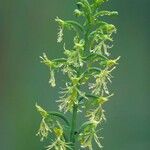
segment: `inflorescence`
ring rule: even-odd
[[[102,4],[108,0],[77,0],[77,9],[74,10],[74,14],[77,18],[80,17],[82,18],[82,23],[77,21],[71,20],[63,20],[58,17],[54,20],[58,23],[59,28],[57,42],[59,43],[63,43],[64,54],[64,58],[53,59],[49,59],[45,53],[40,58],[42,63],[48,67],[50,71],[50,77],[49,82],[52,87],[56,86],[55,74],[58,70],[62,72],[67,77],[66,81],[65,86],[60,93],[59,101],[57,100],[59,107],[59,112],[47,111],[42,108],[37,104],[36,105],[37,110],[40,114],[42,118],[40,126],[37,135],[41,137],[41,141],[45,140],[50,136],[50,144],[45,148],[48,150],[54,149],[55,150],[67,150],[71,149],[75,150],[77,145],[84,149],[85,148],[91,150],[93,150],[93,142],[95,141],[99,148],[102,148],[101,139],[103,137],[99,137],[99,132],[102,122],[106,120],[105,113],[103,106],[109,99],[112,95],[109,89],[108,84],[112,82],[112,73],[116,67],[120,58],[118,57],[114,59],[110,58],[113,39],[112,36],[117,30],[115,26],[106,22],[102,21],[103,16],[113,16],[119,14],[115,11],[110,11],[102,10]],[[64,30],[72,30],[74,34],[73,43],[72,48],[67,49],[67,44],[63,42],[65,37],[64,34]],[[83,116],[86,121],[82,124],[81,124],[79,130],[76,125],[77,121],[77,116],[79,112],[81,116],[84,111]],[[72,118],[68,119],[65,115],[65,113],[72,113]]]

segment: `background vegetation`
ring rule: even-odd
[[[73,7],[73,1],[69,0],[57,0],[53,1],[47,0],[0,0],[0,84],[0,150],[43,150],[43,144],[40,144],[38,139],[35,134],[38,128],[40,119],[34,106],[36,101],[40,104],[44,104],[45,108],[52,109],[56,108],[55,100],[58,96],[59,89],[51,89],[48,83],[48,72],[47,68],[40,64],[39,57],[43,51],[54,58],[56,56],[61,56],[62,52],[61,45],[56,45],[56,38],[57,28],[54,19],[57,15],[63,18],[71,18]],[[149,108],[150,102],[149,98],[150,82],[149,75],[150,77],[149,64],[150,66],[149,55],[150,55],[149,44],[150,23],[149,18],[150,14],[149,10],[150,0],[125,0],[127,1],[109,0],[111,1],[105,5],[110,10],[116,9],[120,13],[119,17],[115,17],[110,21],[118,26],[118,33],[115,39],[115,45],[112,51],[115,56],[121,55],[122,56],[119,67],[114,73],[115,79],[113,80],[113,84],[115,95],[106,107],[108,120],[103,130],[105,150],[147,150],[150,146],[150,118],[150,113]],[[62,77],[58,75],[57,77],[60,81],[59,85],[61,85]]]

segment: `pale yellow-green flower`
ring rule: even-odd
[[[49,67],[50,71],[50,77],[49,82],[52,87],[55,87],[56,85],[55,81],[55,77],[54,73],[55,63],[53,61],[49,60],[46,54],[44,53],[43,52],[43,56],[40,56],[41,59],[41,63],[43,63]]]
[[[111,72],[116,68],[114,66],[113,68],[109,70],[110,69],[106,68],[103,70],[101,70],[99,74],[95,75],[95,79],[96,79],[95,83],[90,84],[89,89],[91,89],[93,94],[97,95],[100,96],[98,95],[103,95],[103,93],[109,94],[109,91],[107,86],[108,82],[111,82],[111,78],[112,78]]]
[[[47,149],[48,150],[54,149],[57,150],[69,150],[67,149],[71,150],[72,149],[70,145],[70,143],[66,142],[63,134],[64,132],[62,127],[58,121],[57,123],[58,127],[56,127],[53,129],[55,137],[55,140],[51,142],[53,143],[51,144],[46,147]]]
[[[47,110],[46,112],[42,107],[40,107],[37,103],[36,105],[37,110],[41,115],[42,119],[40,125],[40,127],[37,134],[36,135],[41,137],[42,138],[39,140],[43,141],[46,137],[47,138],[50,132],[52,132],[51,128],[49,126],[46,121],[46,119],[48,116]]]

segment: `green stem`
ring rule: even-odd
[[[76,136],[75,138],[76,134],[75,136],[76,132],[74,131],[76,131],[77,117],[78,105],[76,104],[74,104],[73,108],[72,119],[71,126],[70,137],[70,141],[72,144],[72,149],[75,150],[75,148]],[[87,29],[84,34],[84,38],[85,42],[84,50],[86,50],[88,45],[87,46],[88,42],[88,36],[90,29],[90,27],[88,23]],[[80,74],[80,69],[82,68],[79,68],[78,73],[79,76]],[[84,31],[83,29],[82,31]],[[79,99],[78,100],[79,102]]]
[[[71,129],[70,136],[70,140],[72,144],[72,148],[75,150],[75,134],[77,119],[77,109],[79,107],[75,104],[74,103],[73,110],[72,118]]]

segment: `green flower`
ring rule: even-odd
[[[37,110],[43,118],[49,117],[47,116],[49,115],[47,111],[46,111],[40,106],[36,103],[36,105],[35,105]]]
[[[118,12],[116,11],[108,11],[102,10],[104,11],[100,11],[95,14],[95,17],[110,16],[113,15],[118,15]]]
[[[118,61],[121,57],[120,56],[115,59],[110,59],[106,61],[106,67],[112,68],[111,67],[118,64]]]
[[[112,46],[109,46],[108,42],[109,43],[113,41],[112,37],[111,37],[113,33],[116,33],[116,27],[114,25],[106,23],[107,22],[101,22],[100,25],[100,27],[94,31],[90,33],[89,38],[92,38],[91,46],[90,50],[91,48],[90,52],[98,54],[103,55],[109,56],[111,54],[108,51],[108,49],[112,48]]]
[[[68,150],[68,149],[72,150],[72,149],[69,143],[66,142],[62,139],[58,137],[54,142],[53,140],[53,143],[45,148],[48,150],[52,150],[50,149],[57,150]]]
[[[47,122],[46,123],[47,116],[48,118],[48,113],[42,108],[38,105],[36,104],[37,111],[41,114],[42,118],[42,120],[40,124],[40,127],[36,135],[41,137],[40,141],[41,140],[42,141],[46,138],[48,137],[49,133],[53,132],[52,131]]]
[[[96,108],[91,110],[87,113],[87,117],[88,117],[90,122],[97,124],[101,123],[101,122],[106,120],[105,113],[104,115],[105,112],[101,105],[100,105]]]
[[[100,55],[104,55],[109,56],[110,54],[108,51],[108,49],[113,48],[108,45],[103,41],[102,40],[99,44],[94,47],[94,49],[90,50],[90,52],[95,53]]]
[[[46,138],[48,137],[50,131],[51,134],[52,131],[49,127],[45,120],[45,118],[42,118],[42,120],[40,124],[40,127],[36,135],[41,137],[40,141],[42,141]]]
[[[59,29],[57,41],[59,43],[61,43],[63,39],[63,27],[60,26]]]
[[[55,88],[56,84],[55,79],[54,70],[50,70],[50,77],[49,82],[53,88],[54,86]]]
[[[75,16],[80,17],[78,16],[83,16],[85,14],[83,12],[78,9],[75,9],[74,12]]]
[[[80,96],[85,98],[85,93],[79,90],[78,87],[80,79],[81,78],[73,77],[71,79],[71,83],[67,83],[69,84],[66,83],[66,88],[65,87],[61,93],[63,95],[60,98],[57,102],[61,103],[59,105],[59,110],[61,111],[63,110],[65,112],[72,111],[74,105],[78,105],[79,101],[78,102],[78,97],[80,97]]]
[[[61,43],[63,39],[63,32],[65,23],[66,22],[62,20],[57,17],[55,20],[57,23],[58,21],[59,27],[59,29],[57,41],[59,43]]]
[[[51,143],[48,147],[47,145],[47,150],[55,149],[56,150],[66,150],[70,149],[71,150],[72,149],[70,145],[70,143],[66,142],[63,135],[64,132],[62,127],[58,121],[57,123],[57,127],[56,127],[52,130],[54,131],[54,135],[56,138],[52,143],[52,145]]]
[[[62,90],[64,91],[61,92],[62,95],[58,101],[56,101],[60,103],[59,105],[59,109],[60,111],[64,110],[64,112],[71,111],[72,111],[73,105],[78,104],[77,98],[78,94],[78,90],[76,86],[67,85],[66,83],[66,88]]]
[[[55,64],[53,61],[49,60],[46,54],[47,53],[43,53],[43,56],[40,56],[41,62],[42,63],[46,65],[51,68],[52,68],[56,65]]]
[[[102,138],[97,136],[97,132],[96,129],[98,124],[93,122],[88,122],[84,124],[86,124],[86,125],[81,133],[80,133],[78,138],[81,144],[81,147],[84,148],[88,148],[89,150],[93,150],[92,144],[93,140],[94,140],[99,147],[100,148],[104,147],[101,145],[100,138]]]
[[[109,98],[113,96],[115,94],[112,94],[108,96],[101,96],[96,100],[97,102],[97,104],[102,105],[109,100]]]
[[[54,68],[58,67],[54,64],[56,63],[52,61],[48,59],[48,58],[44,52],[43,55],[44,56],[40,56],[41,60],[41,63],[43,63],[49,67],[50,71],[50,77],[49,82],[52,87],[55,87],[56,85],[55,81]]]
[[[92,93],[99,96],[99,95],[103,95],[103,93],[109,94],[109,91],[107,85],[108,82],[111,82],[111,78],[112,78],[111,72],[115,69],[115,67],[110,70],[108,70],[108,68],[103,69],[105,70],[101,70],[99,74],[95,75],[96,80],[95,83],[89,84],[89,89],[92,89]]]
[[[94,0],[96,4],[100,5],[109,0]]]
[[[78,37],[75,37],[74,40],[74,46],[73,50],[68,50],[65,48],[65,44],[64,47],[65,52],[64,53],[67,57],[67,61],[69,65],[73,65],[75,67],[82,67],[83,65],[84,60],[83,62],[83,56],[82,56],[83,54],[85,42],[84,40],[79,40]]]

